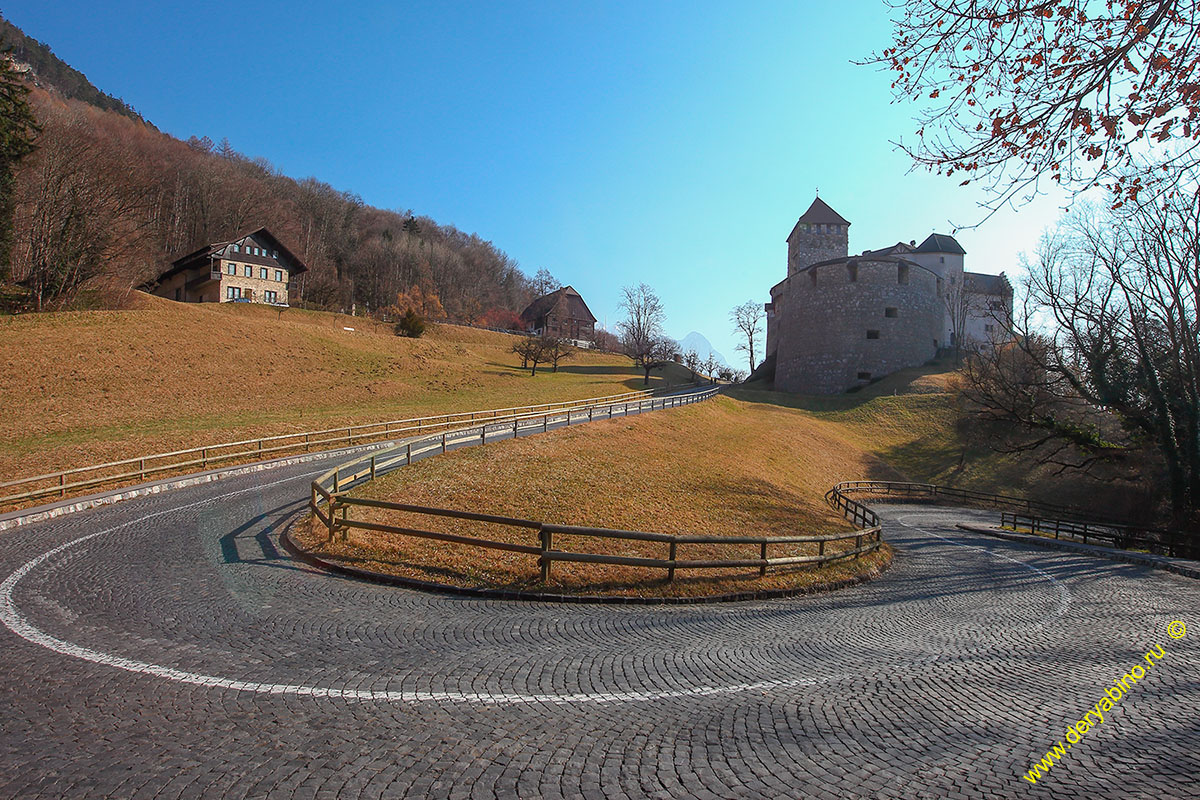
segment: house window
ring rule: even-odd
[[[898,264],[898,283],[903,285],[909,283],[909,266],[906,264]]]
[[[244,277],[252,277],[252,267],[249,265],[244,265]]]
[[[234,252],[240,252],[240,246],[237,244],[233,244],[232,248]]]
[[[236,275],[237,269],[237,265],[231,262],[227,264],[227,273],[230,275]]]
[[[277,293],[274,291],[264,291],[264,300],[266,303],[273,304],[277,302]]]
[[[876,340],[880,338],[880,332],[877,330],[867,330],[866,334],[866,338],[870,340]]]
[[[241,291],[240,287],[229,286],[227,289],[227,299],[237,299],[241,297]]]
[[[274,274],[276,282],[282,282],[284,279],[282,270],[275,270]]]
[[[268,280],[269,270],[265,267],[260,267],[259,274],[260,279],[264,280]]]
[[[885,307],[885,318],[898,318],[898,308],[894,307]]]
[[[273,250],[271,253],[271,258],[276,259],[278,258],[278,252]]]
[[[870,372],[861,371],[857,373],[857,380],[870,380],[871,376]]]

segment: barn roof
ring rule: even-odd
[[[527,323],[532,324],[543,318],[564,298],[567,304],[567,315],[573,319],[586,319],[593,323],[597,320],[592,314],[580,294],[569,285],[533,300],[520,315],[522,320]]]

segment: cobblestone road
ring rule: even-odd
[[[0,678],[0,797],[132,798],[537,797],[1079,798],[1200,797],[1200,582],[1144,568],[1023,546],[957,530],[952,523],[991,515],[926,507],[880,506],[898,556],[892,569],[873,584],[817,597],[704,606],[618,607],[495,602],[429,595],[326,576],[299,565],[278,550],[277,530],[302,511],[307,483],[321,466],[311,464],[229,479],[17,529],[0,538]],[[1020,777],[1154,644],[1163,644],[1168,655],[1035,786]],[[1186,639],[1167,639],[1166,623],[1177,618],[1192,626]]]

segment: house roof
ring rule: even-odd
[[[944,234],[933,233],[928,237],[916,248],[916,252],[927,253],[942,253],[964,255],[966,251],[961,246],[952,236]]]
[[[522,320],[527,323],[532,324],[545,317],[564,298],[567,305],[566,312],[569,318],[576,319],[586,319],[593,323],[596,321],[580,294],[569,285],[533,300],[520,315]]]
[[[976,293],[1000,296],[1012,295],[1012,286],[1005,274],[994,275],[980,273],[964,272],[964,282],[968,290]]]
[[[210,243],[173,261],[171,266],[150,283],[164,280],[179,272],[189,268],[197,262],[213,255],[234,243],[238,243],[252,236],[257,236],[266,240],[271,245],[271,249],[279,251],[292,265],[289,269],[290,274],[297,274],[307,271],[306,265],[297,257],[265,227],[256,229],[240,235],[227,241]]]

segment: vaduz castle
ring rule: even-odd
[[[759,371],[770,377],[773,366],[775,388],[781,391],[820,394],[840,393],[857,388],[902,368],[920,365],[934,358],[942,348],[989,346],[1005,334],[1012,307],[1012,287],[1005,277],[963,271],[964,250],[952,236],[933,233],[921,243],[898,244],[849,256],[848,231],[850,223],[818,197],[799,219],[788,238],[787,278],[770,289],[771,301],[766,304],[767,322],[766,361]]]

